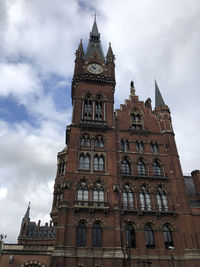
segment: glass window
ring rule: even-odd
[[[146,176],[146,170],[144,162],[141,160],[139,160],[137,164],[138,175],[144,176],[145,174]]]
[[[77,246],[85,246],[86,244],[86,235],[87,235],[85,223],[84,222],[80,222],[77,228]]]
[[[168,249],[170,245],[171,246],[174,247],[174,245],[171,231],[167,225],[166,224],[163,228],[163,234],[164,238],[165,248]]]
[[[102,245],[102,231],[101,227],[99,223],[95,223],[93,227],[93,246],[96,247],[101,247]]]
[[[133,192],[130,190],[128,190],[128,191],[124,189],[122,193],[123,208],[126,209],[133,209],[134,205],[133,200]]]
[[[157,160],[155,160],[153,164],[153,175],[158,176],[162,176],[162,172],[161,167]]]
[[[145,225],[145,238],[146,248],[152,249],[156,247],[155,246],[154,233],[152,229],[149,225]]]
[[[104,169],[104,158],[101,154],[100,158],[98,155],[95,155],[94,160],[94,170],[96,170],[103,171]]]
[[[127,247],[134,248],[136,247],[135,235],[135,231],[132,225],[131,224],[127,224],[129,225],[126,225],[126,230],[125,228],[126,236],[126,241]]]
[[[124,174],[130,174],[130,165],[128,160],[126,159],[124,159],[121,164],[121,172]]]

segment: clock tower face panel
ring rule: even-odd
[[[103,68],[100,64],[96,63],[92,63],[88,65],[87,68],[88,72],[92,73],[93,74],[101,74],[103,72]]]

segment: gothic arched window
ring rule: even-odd
[[[162,176],[162,169],[160,163],[159,164],[158,160],[155,160],[153,163],[153,175],[156,176]]]
[[[160,211],[164,211],[168,210],[168,202],[166,193],[161,189],[163,188],[159,188],[156,193],[156,196],[158,208]]]
[[[144,210],[151,210],[151,204],[150,195],[145,185],[143,186],[142,187],[139,194],[140,194],[140,201],[141,209]]]
[[[103,188],[95,188],[93,191],[93,200],[99,202],[104,202],[104,192]]]
[[[77,227],[77,246],[85,246],[86,244],[86,242],[87,230],[84,222],[80,222]]]
[[[158,143],[156,142],[152,142],[150,143],[151,149],[151,151],[154,153],[158,153],[159,151],[158,147]]]
[[[131,224],[127,224],[125,229],[126,237],[126,243],[127,247],[131,248],[135,248],[136,246],[135,231],[135,230]]]
[[[103,103],[101,99],[101,96],[98,96],[95,102],[95,120],[100,121],[104,120],[103,119]]]
[[[138,159],[140,160],[137,162],[137,167],[138,175],[145,176],[146,174],[146,170],[145,165],[142,159]]]
[[[127,158],[123,158],[125,159],[121,162],[121,173],[124,174],[130,174],[130,164]]]
[[[92,228],[93,234],[93,246],[96,247],[101,247],[102,245],[102,230],[100,225],[97,221],[93,226],[93,230]]]
[[[150,225],[146,224],[144,229],[145,233],[145,238],[146,248],[152,249],[156,247],[155,246],[154,234],[153,230]]]
[[[104,146],[104,141],[103,137],[99,136],[98,135],[95,139],[95,147],[103,148]]]
[[[65,164],[64,160],[62,160],[59,165],[58,168],[58,173],[59,175],[63,175],[65,172]]]
[[[85,101],[84,99],[83,112],[83,119],[86,120],[91,120],[92,118],[92,102],[90,98],[90,95],[87,95]]]
[[[94,170],[97,171],[104,171],[104,159],[103,155],[99,156],[100,155],[95,155],[94,160]]]
[[[88,146],[89,148],[90,144],[90,140],[89,136],[82,136],[81,139],[81,146]]]
[[[58,190],[55,196],[56,200],[55,205],[57,208],[60,204],[60,203],[63,199],[63,191],[59,190]]]
[[[136,147],[137,151],[142,152],[144,151],[144,145],[143,141],[136,141]]]
[[[88,201],[88,194],[89,196],[88,192],[88,188],[85,182],[86,181],[82,181],[79,187],[78,186],[77,195],[77,200],[80,201]]]
[[[123,206],[124,209],[132,209],[134,208],[133,193],[129,186],[130,185],[126,185],[122,192],[122,196]]]
[[[90,156],[87,154],[85,155],[82,153],[79,158],[79,169],[85,170],[89,170],[90,168]]]
[[[163,228],[163,234],[165,246],[166,250],[167,249],[171,246],[172,247],[174,247],[174,245],[171,231],[167,225],[164,225]]]

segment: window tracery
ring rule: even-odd
[[[130,169],[130,165],[129,161],[126,157],[122,160],[121,165],[121,173],[127,175],[129,175],[131,173]]]
[[[81,146],[83,146],[90,147],[90,139],[89,135],[83,135],[81,138]]]
[[[96,154],[94,157],[94,170],[97,171],[104,171],[104,157],[105,156]]]
[[[104,138],[100,135],[98,136],[96,136],[94,144],[95,144],[95,147],[102,148],[104,147]]]
[[[145,186],[147,185],[142,185],[142,186],[139,193],[140,196],[140,200],[141,210],[151,210],[152,207],[151,202],[150,195],[147,187]]]
[[[163,175],[161,165],[157,159],[155,159],[153,163],[153,175],[156,176],[162,176]]]
[[[89,170],[90,168],[90,155],[88,154],[85,155],[84,153],[81,153],[79,159],[79,169],[84,170]]]
[[[138,175],[143,176],[147,175],[146,174],[146,169],[144,161],[142,158],[140,158],[137,163],[137,169]]]
[[[80,201],[88,201],[89,193],[88,187],[85,180],[83,179],[80,184],[77,190],[77,200]]]
[[[142,141],[136,141],[136,150],[140,152],[143,152],[144,150],[144,142]]]
[[[133,192],[130,187],[129,185],[125,185],[125,186],[122,192],[122,198],[123,208],[126,209],[133,209],[134,207]]]
[[[156,196],[158,208],[161,211],[167,211],[168,209],[168,203],[167,196],[165,192],[162,187],[163,186],[158,186],[156,194]]]
[[[151,151],[154,153],[158,153],[159,151],[159,147],[157,142],[152,142],[150,143],[151,149]]]
[[[83,119],[86,120],[92,120],[92,102],[90,94],[88,94],[84,100],[83,111]]]

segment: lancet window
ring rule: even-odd
[[[65,161],[63,160],[61,161],[60,162],[58,166],[58,174],[61,175],[65,174]]]
[[[128,139],[124,140],[125,139],[121,139],[121,150],[124,151],[128,151],[129,149],[129,143]]]
[[[165,247],[167,250],[170,246],[173,247],[174,247],[173,239],[171,230],[170,229],[168,226],[169,225],[164,225],[163,228],[163,235],[164,239]]]
[[[122,192],[122,196],[123,208],[126,209],[133,209],[134,207],[133,192],[130,188],[129,185],[125,185],[125,186]]]
[[[140,158],[137,163],[137,169],[138,175],[143,176],[147,175],[146,174],[146,169],[145,164],[143,160],[143,159]]]
[[[162,186],[159,186],[156,193],[156,196],[158,208],[160,211],[164,211],[168,210],[168,201],[167,196],[165,192],[162,188]]]
[[[129,175],[131,173],[130,170],[130,164],[128,159],[126,158],[124,158],[121,163],[121,173],[127,175]]]
[[[89,170],[90,168],[90,158],[89,154],[86,154],[86,155],[83,153],[82,152],[79,158],[79,169],[84,170]]]
[[[135,230],[133,226],[131,225],[133,224],[128,223],[130,224],[127,224],[125,229],[126,237],[126,243],[127,247],[131,248],[135,248],[136,246]]]
[[[136,150],[140,152],[143,152],[144,150],[144,142],[142,141],[136,141]]]
[[[77,190],[77,200],[80,201],[88,201],[89,192],[88,187],[84,179],[79,186]]]
[[[104,140],[102,136],[97,136],[95,139],[95,147],[103,148],[104,146]]]
[[[154,153],[158,153],[159,151],[159,147],[157,142],[152,142],[150,143],[151,149],[151,151]]]
[[[92,120],[92,101],[90,95],[88,94],[85,99],[84,101],[83,110],[83,119],[86,120]]]
[[[102,230],[100,225],[99,222],[96,222],[93,226],[92,230],[93,234],[93,246],[96,247],[101,247],[102,245]]]
[[[151,201],[149,192],[146,186],[144,184],[141,188],[141,189],[139,193],[140,197],[140,200],[141,210],[151,210]]]
[[[81,138],[81,146],[85,146],[90,147],[90,137],[86,135],[83,135]]]
[[[104,191],[103,187],[102,187],[100,182],[97,182],[93,190],[93,201],[98,202],[104,202]]]
[[[153,175],[156,176],[162,176],[163,172],[162,174],[162,168],[159,162],[157,161],[159,160],[154,160],[153,165]]]
[[[145,238],[146,248],[152,249],[155,248],[155,245],[154,232],[152,228],[149,224],[146,224],[144,229],[145,233]]]
[[[101,99],[101,95],[100,97],[99,95],[95,101],[95,120],[100,121],[104,120],[103,119],[103,103]]]
[[[84,222],[80,222],[77,227],[77,246],[86,246],[86,245],[87,229]]]
[[[97,171],[104,171],[104,156],[102,155],[99,156],[97,153],[94,157],[94,170]]]

